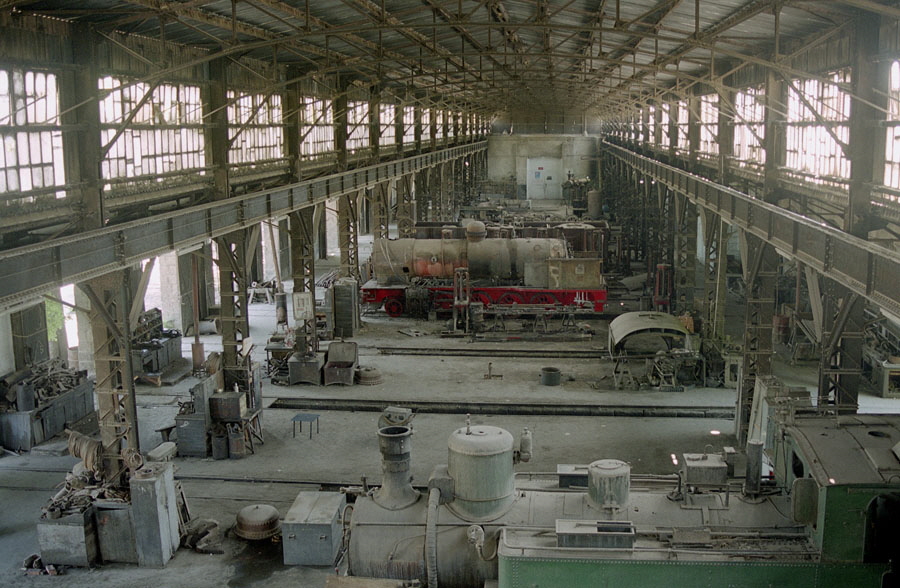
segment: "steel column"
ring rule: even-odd
[[[694,308],[694,293],[696,281],[697,245],[697,213],[696,206],[689,201],[685,196],[676,194],[675,199],[674,263],[674,274],[676,305],[675,310],[679,313],[688,312]]]
[[[118,484],[125,481],[118,478],[125,472],[121,454],[122,450],[128,448],[139,450],[139,445],[131,355],[131,333],[128,321],[128,313],[131,303],[129,299],[128,269],[111,273],[78,285],[90,300],[91,306],[89,318],[94,345],[95,381],[95,393],[98,409],[98,419],[102,448],[102,475],[107,481]]]
[[[746,303],[744,343],[741,379],[738,385],[738,393],[735,429],[738,444],[742,446],[747,442],[749,420],[752,407],[756,378],[762,376],[771,374],[771,359],[773,344],[772,336],[776,281],[779,258],[774,248],[754,235],[742,231],[742,262],[747,295]]]
[[[342,195],[338,200],[338,222],[341,276],[353,278],[360,282],[360,276],[358,252],[358,204],[360,192]]]
[[[290,245],[291,249],[291,263],[293,283],[293,293],[309,295],[314,309],[315,297],[315,249],[316,235],[314,219],[314,208],[310,207],[292,213],[289,217]],[[314,317],[306,320],[296,320],[295,327],[294,350],[303,355],[311,355],[318,351],[318,339],[316,329],[316,321]]]

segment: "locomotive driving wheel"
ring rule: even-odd
[[[404,312],[404,307],[403,303],[400,299],[395,297],[391,297],[384,300],[384,309],[387,315],[393,317],[397,317],[401,316]]]
[[[524,303],[523,297],[517,293],[511,292],[507,292],[500,296],[498,300],[498,304],[503,305],[519,305]]]
[[[556,305],[558,302],[558,300],[554,294],[550,293],[543,292],[541,293],[537,293],[531,296],[529,302],[530,304],[551,305]]]

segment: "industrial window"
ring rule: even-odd
[[[431,134],[431,111],[428,109],[422,109],[421,114],[421,132],[423,141],[427,141],[430,140]]]
[[[101,142],[106,153],[101,163],[101,176],[106,180],[144,178],[148,181],[163,181],[166,176],[175,176],[186,170],[202,170],[205,165],[204,138],[202,126],[202,106],[199,86],[163,84],[152,86],[143,82],[129,83],[121,79],[107,76],[98,80],[102,97],[100,101]],[[113,181],[103,187],[109,189]]]
[[[647,119],[647,132],[646,139],[648,143],[652,144],[655,142],[656,132],[656,107],[651,105],[647,108],[649,113]]]
[[[62,147],[62,133],[59,127],[59,101],[56,75],[49,73],[12,69],[0,71],[0,141],[3,147],[0,151],[0,194],[17,193],[15,198],[21,202],[32,202],[34,195],[43,192],[55,192],[57,199],[66,196],[64,191],[55,189],[65,184]],[[8,200],[12,197],[2,196]]]
[[[347,150],[351,153],[369,146],[369,106],[368,102],[357,101],[348,103],[347,120],[348,129]]]
[[[765,92],[763,87],[745,89],[736,93],[735,98],[735,110],[733,154],[739,165],[746,167],[759,167],[765,163],[765,150],[763,144],[765,116]]]
[[[301,157],[310,158],[335,151],[332,101],[308,97],[305,98],[301,107],[301,141],[300,145]]]
[[[900,188],[900,62],[894,61],[891,66],[890,73],[889,101],[887,118],[889,126],[886,131],[884,185],[894,188]]]
[[[227,113],[229,125],[229,135],[230,146],[228,157],[230,164],[249,164],[267,162],[283,159],[284,153],[282,121],[283,113],[280,95],[251,94],[238,96],[234,91],[227,91],[228,104]]]
[[[670,147],[670,136],[669,132],[670,128],[670,106],[667,102],[659,106],[659,124],[660,148],[667,149]]]
[[[791,80],[788,90],[788,105],[786,139],[786,166],[805,175],[809,181],[824,183],[831,179],[849,178],[850,164],[840,143],[847,144],[849,139],[850,96],[837,85],[850,82],[849,70],[844,70],[829,75],[830,83],[812,79],[804,80]]]
[[[403,108],[403,144],[410,144],[415,142],[415,111],[414,107],[408,106]]]
[[[394,145],[396,141],[395,125],[397,108],[392,104],[381,104],[379,108],[380,110],[380,136],[379,145]]]
[[[719,106],[719,98],[718,94],[701,95],[700,102],[700,118],[699,122],[700,130],[700,140],[699,151],[709,155],[718,155],[718,128]]]
[[[677,151],[684,154],[689,153],[690,149],[689,128],[689,123],[690,119],[688,102],[686,99],[678,102],[677,107]]]

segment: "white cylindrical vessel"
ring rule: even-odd
[[[492,426],[475,425],[460,428],[453,432],[448,442],[448,471],[454,482],[454,499],[449,507],[465,520],[478,521],[490,521],[504,514],[513,502],[514,494],[513,452],[514,438],[507,430]]]
[[[628,503],[630,483],[630,464],[614,459],[602,459],[592,462],[588,467],[588,499],[591,505],[598,509],[615,511],[625,508]]]

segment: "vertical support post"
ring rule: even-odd
[[[391,181],[378,183],[374,188],[372,196],[373,222],[372,232],[375,239],[387,239],[389,236],[389,224],[390,220],[389,216],[390,206],[389,199]]]
[[[100,228],[104,225],[106,215],[101,185],[101,142],[96,64],[95,51],[96,39],[93,30],[86,27],[71,37],[73,58],[79,67],[63,74],[60,96],[64,124],[79,125],[79,131],[72,133],[63,133],[66,178],[71,185],[79,185],[81,213],[77,228],[84,231]]]
[[[290,213],[289,220],[291,262],[294,294],[301,294],[309,297],[314,310],[315,294],[315,251],[316,233],[314,219],[314,207],[309,207]],[[304,356],[315,354],[318,350],[318,339],[316,329],[316,321],[313,312],[313,317],[302,319],[295,316],[295,336],[294,350]]]
[[[855,47],[851,78],[853,89],[849,123],[849,151],[847,155],[851,163],[849,201],[844,213],[843,229],[863,239],[867,238],[872,186],[883,181],[885,140],[872,140],[873,130],[882,128],[877,125],[885,120],[890,79],[890,60],[878,59],[879,49],[880,18],[876,14],[865,13],[855,20],[856,25],[853,37]]]
[[[348,152],[347,148],[348,134],[348,97],[347,93],[348,85],[344,80],[340,80],[338,84],[338,94],[332,101],[333,112],[335,148],[337,156],[337,165],[339,172],[348,169]]]
[[[688,138],[689,150],[688,157],[690,164],[690,169],[694,170],[697,166],[700,148],[700,98],[697,96],[691,96],[688,101]]]
[[[368,119],[368,130],[371,158],[375,162],[379,161],[381,152],[380,148],[381,138],[381,91],[380,87],[376,85],[370,89],[368,108]]]
[[[718,172],[720,184],[728,185],[730,181],[730,168],[732,164],[734,145],[734,109],[735,91],[730,88],[720,87],[718,93],[719,97],[718,102]]]
[[[286,155],[289,161],[292,179],[296,182],[302,181],[301,139],[302,135],[302,115],[301,111],[302,101],[299,83],[295,82],[285,86],[284,97],[285,111],[287,115],[284,121],[284,126]],[[299,78],[300,74],[293,68],[289,66],[287,75],[292,78]]]
[[[738,394],[735,424],[735,433],[739,444],[744,445],[748,440],[748,427],[757,377],[771,374],[772,337],[774,306],[774,297],[779,259],[776,250],[760,238],[742,231],[742,257],[744,276],[747,292],[743,357],[741,375],[741,380],[738,385]]]
[[[674,274],[676,306],[676,312],[686,312],[693,309],[696,277],[697,249],[697,215],[696,206],[681,194],[676,194],[675,199],[674,263]]]
[[[416,219],[416,214],[414,197],[412,184],[413,180],[412,173],[401,177],[397,182],[397,196],[398,200],[397,213],[398,236],[402,238],[414,237],[414,227]]]
[[[139,450],[139,446],[131,355],[131,334],[128,323],[130,304],[128,297],[128,270],[119,270],[78,285],[91,301],[90,324],[94,343],[95,385],[102,450],[102,469],[105,480],[115,483],[123,483],[118,477],[125,471],[120,452],[127,447]]]
[[[358,254],[358,202],[360,195],[359,191],[341,195],[338,200],[338,221],[341,277],[353,277],[361,284],[360,277]]]
[[[864,323],[863,302],[861,298],[844,287],[830,280],[825,280],[823,296],[824,307],[823,318],[823,335],[821,345],[821,359],[819,365],[818,407],[834,406],[839,412],[852,414],[858,411],[858,390],[861,382],[862,368],[862,352],[864,344]]]
[[[724,337],[724,314],[726,283],[728,226],[717,214],[711,211],[704,211],[704,272],[703,327],[704,337],[720,340]]]
[[[415,152],[418,154],[422,152],[423,133],[422,132],[422,108],[420,102],[416,101],[414,108],[414,132]]]

